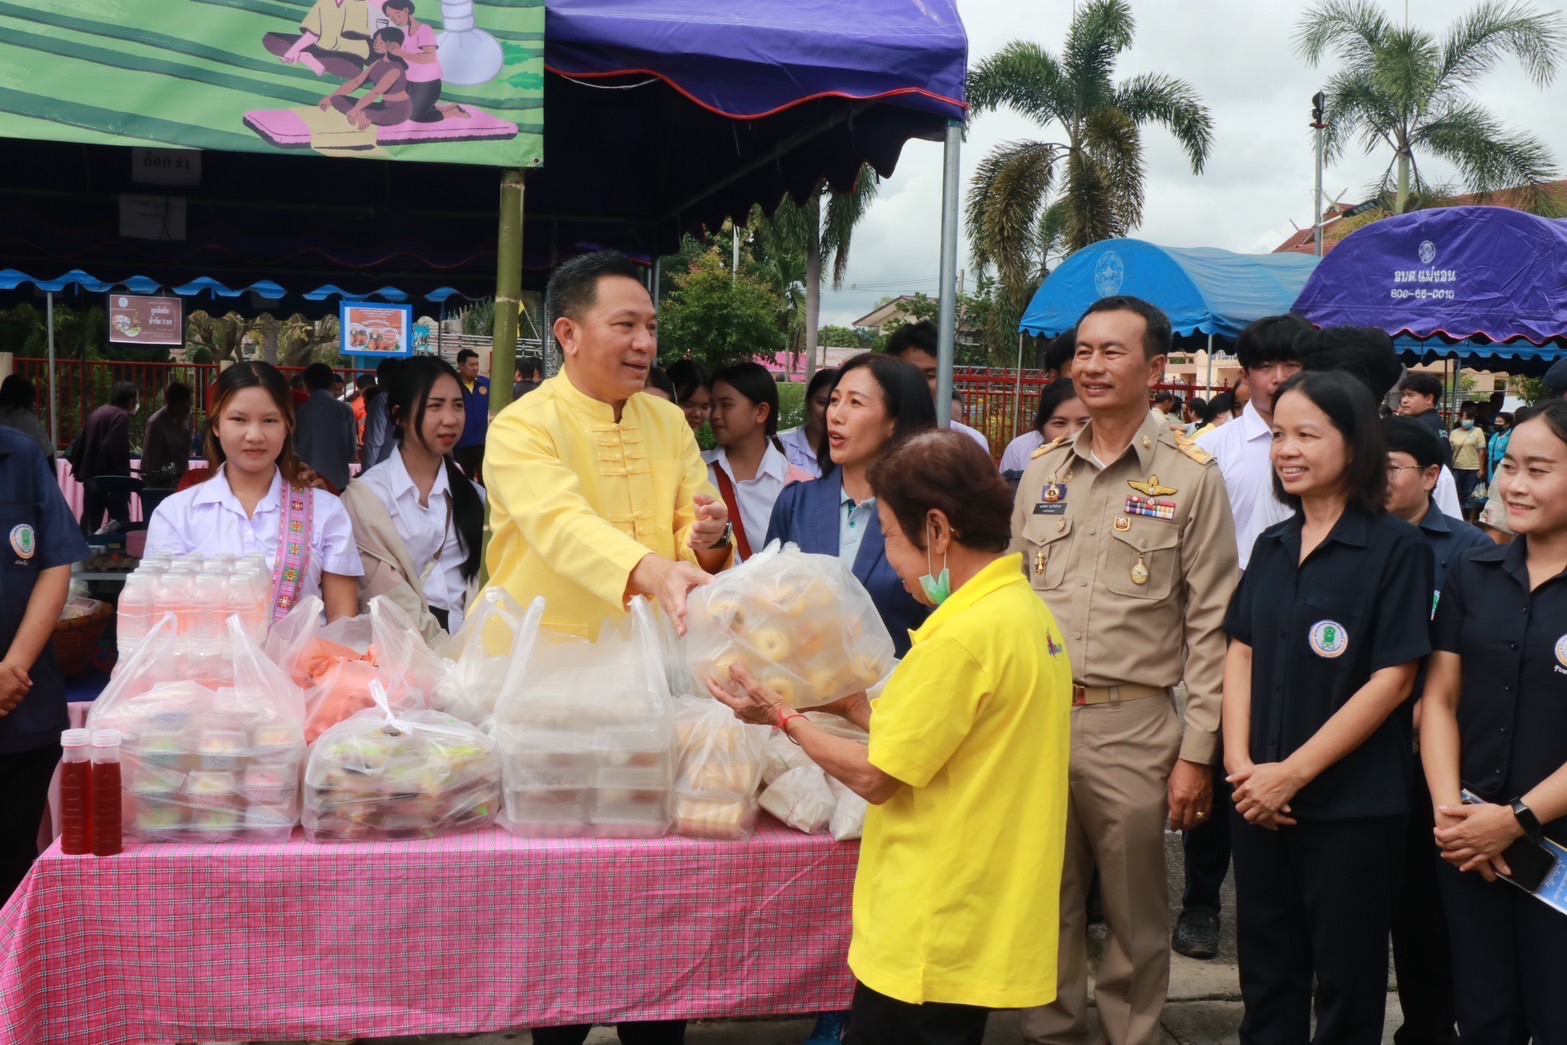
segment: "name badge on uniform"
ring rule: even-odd
[[[1052,502],[1041,501],[1034,506],[1033,514],[1038,515],[1064,515],[1066,508],[1065,503],[1060,501]]]
[[[31,525],[23,523],[15,526],[11,529],[9,536],[11,546],[16,555],[24,562],[33,558],[36,552],[36,539],[34,530]]]

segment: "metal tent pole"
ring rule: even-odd
[[[46,316],[48,353],[49,427],[51,443],[57,450],[59,446],[58,431],[58,417],[56,363],[55,328],[53,316],[53,292],[46,292]]]
[[[962,125],[956,121],[949,121],[945,134],[941,230],[938,347],[938,383],[935,406],[938,426],[950,429],[951,422],[956,316],[956,289],[959,224],[960,149]]]

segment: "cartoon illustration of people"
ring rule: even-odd
[[[370,59],[370,21],[372,0],[318,0],[300,22],[298,34],[268,33],[263,36],[263,46],[286,64],[302,64],[319,76],[329,75],[338,79],[348,80],[358,75]]]
[[[443,74],[438,52],[438,40],[435,30],[427,24],[415,19],[415,0],[385,0],[383,7],[386,17],[404,33],[404,42],[389,53],[403,60],[407,66],[407,87],[411,101],[413,122],[435,123],[452,116],[466,118],[470,115],[462,106],[454,103],[437,105],[443,86]]]
[[[392,49],[404,44],[404,33],[396,27],[387,27],[376,31],[371,38],[370,47],[374,61],[318,104],[323,111],[333,108],[346,115],[349,121],[360,130],[367,130],[371,125],[382,127],[398,124],[408,120],[412,112],[406,62],[392,54]],[[373,85],[371,90],[356,102],[352,95],[368,82]],[[321,0],[328,4],[334,0]]]

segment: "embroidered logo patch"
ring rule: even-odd
[[[19,524],[10,529],[10,543],[16,555],[23,560],[29,560],[36,554],[36,544],[35,533],[32,526],[28,524]]]
[[[1557,641],[1555,647],[1555,655],[1558,661],[1563,667],[1567,667],[1567,635],[1563,635]]]
[[[1322,620],[1313,625],[1309,634],[1309,643],[1314,653],[1323,658],[1336,658],[1344,653],[1348,645],[1348,635],[1343,626],[1334,620]]]

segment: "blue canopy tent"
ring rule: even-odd
[[[1248,324],[1263,317],[1288,312],[1320,259],[1300,254],[1245,255],[1214,248],[1167,248],[1136,239],[1116,239],[1098,242],[1069,256],[1046,278],[1020,320],[1020,331],[1037,336],[1054,336],[1072,328],[1096,299],[1116,295],[1134,295],[1164,309],[1178,338],[1205,337],[1209,354],[1210,382],[1214,340],[1231,342]]]
[[[1354,231],[1323,260],[1296,300],[1295,309],[1318,326],[1352,325],[1376,327],[1390,333],[1408,363],[1448,358],[1470,365],[1503,364],[1520,373],[1539,373],[1562,355],[1567,344],[1567,222],[1542,218],[1506,208],[1477,206],[1427,210],[1387,218]]]

